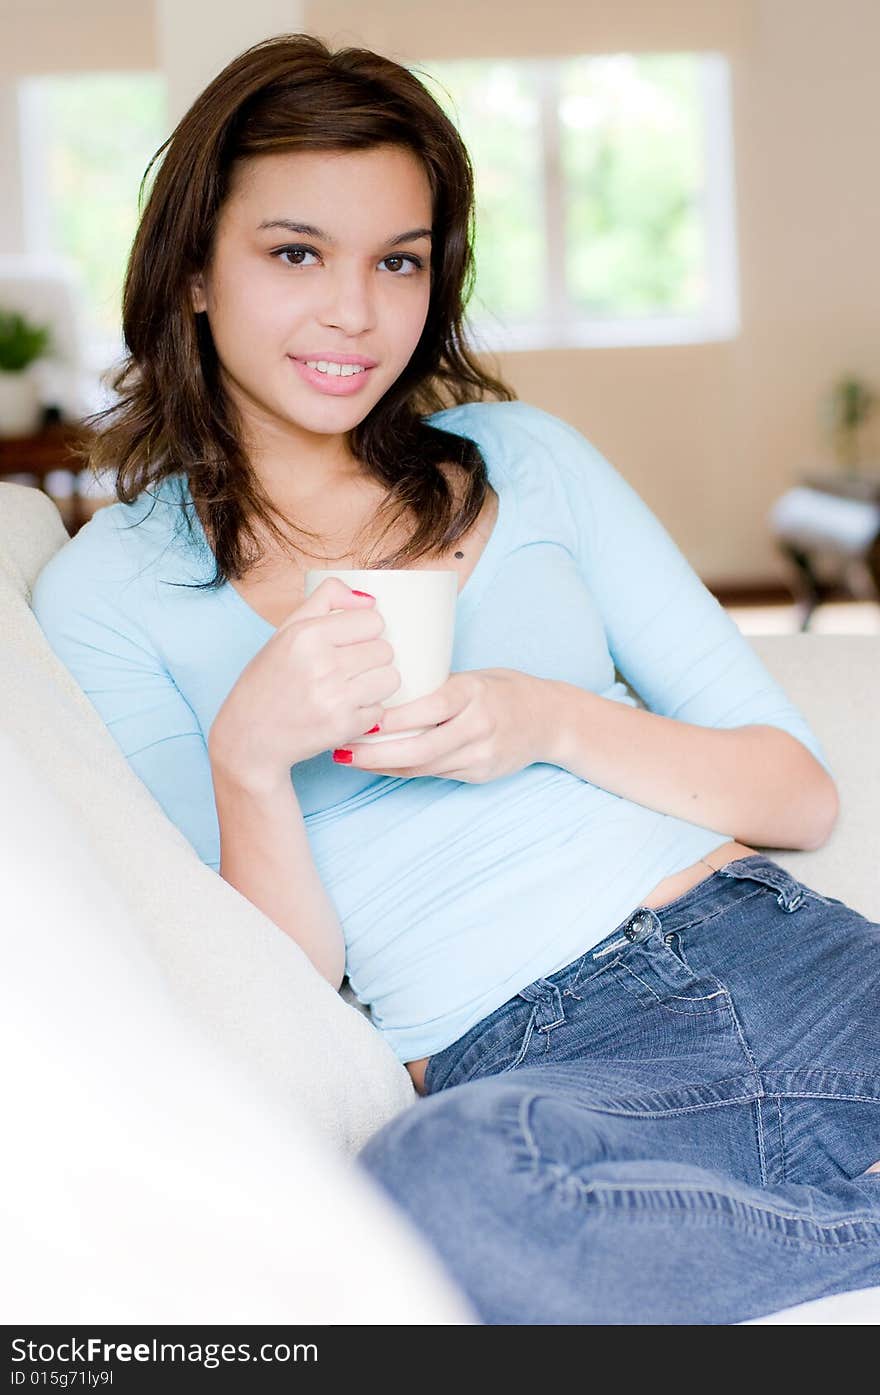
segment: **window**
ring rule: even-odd
[[[68,257],[79,273],[89,347],[89,366],[99,373],[121,355],[121,294],[128,255],[137,225],[139,186],[149,160],[166,137],[165,80],[153,71],[30,77],[21,81],[19,91],[25,185],[23,192],[27,251]]]
[[[516,61],[465,60],[413,66],[461,132],[473,160],[477,193],[476,282],[467,317],[475,339],[491,349],[686,342],[730,337],[738,331],[728,64],[720,54],[623,54]]]
[[[728,338],[738,332],[728,61],[720,54],[666,53],[583,56],[535,60],[464,60],[412,66],[461,131],[473,159],[477,191],[476,285],[467,311],[474,342],[492,349],[671,343]],[[164,78],[154,71],[31,77],[20,82],[27,251],[68,256],[80,272],[92,366],[98,373],[121,355],[121,288],[137,221],[139,185],[150,159],[167,135]]]

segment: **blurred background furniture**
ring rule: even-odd
[[[74,447],[86,445],[92,432],[82,424],[85,416],[104,404],[98,377],[90,366],[83,286],[77,264],[69,257],[44,254],[0,254],[0,312],[22,314],[31,324],[49,329],[49,351],[23,371],[33,379],[39,401],[39,416],[32,434],[9,434],[0,419],[0,478],[39,488],[54,501],[71,535],[91,517],[96,508],[116,497],[111,486],[94,477],[73,454]]]
[[[62,421],[75,421],[94,408],[96,390],[95,374],[89,368],[84,294],[78,269],[72,258],[59,254],[0,254],[0,310],[6,313],[17,312],[36,325],[48,327],[50,337],[50,350],[27,370],[36,377],[42,402],[56,408]]]
[[[35,487],[46,493],[54,502],[71,536],[91,517],[96,508],[116,499],[110,482],[101,493],[99,483],[73,454],[74,449],[86,445],[92,433],[82,425],[58,422],[32,435],[19,437],[0,437],[0,478],[10,482]]]
[[[792,562],[801,614],[800,630],[805,631],[816,608],[832,594],[839,594],[841,585],[853,596],[880,600],[880,473],[845,476],[810,476],[776,500],[767,520],[782,552]]]

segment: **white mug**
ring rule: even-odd
[[[451,570],[365,568],[361,569],[308,569],[305,574],[305,598],[309,597],[328,576],[338,577],[352,589],[367,592],[375,597],[375,609],[380,613],[385,625],[382,635],[390,644],[394,653],[392,662],[400,674],[401,686],[383,702],[389,709],[432,693],[448,680],[451,669],[458,590],[458,572]],[[419,735],[429,728],[421,727],[399,731],[352,737],[355,742],[376,743]]]

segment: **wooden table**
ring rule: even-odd
[[[34,486],[49,494],[58,508],[69,532],[73,535],[93,514],[96,508],[101,506],[101,500],[81,494],[76,490],[76,476],[89,477],[83,459],[74,454],[74,449],[88,444],[94,434],[90,429],[75,423],[48,426],[36,434],[20,437],[0,437],[0,477],[21,474],[34,476]],[[68,497],[54,496],[46,487],[47,476],[58,469],[71,471],[74,477],[72,494]]]

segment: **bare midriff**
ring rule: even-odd
[[[701,860],[663,879],[641,902],[641,906],[657,909],[675,900],[693,887],[709,877],[728,862],[755,854],[758,850],[734,840],[732,840],[709,853],[705,861]],[[405,1063],[419,1094],[424,1094],[424,1076],[429,1057]]]

